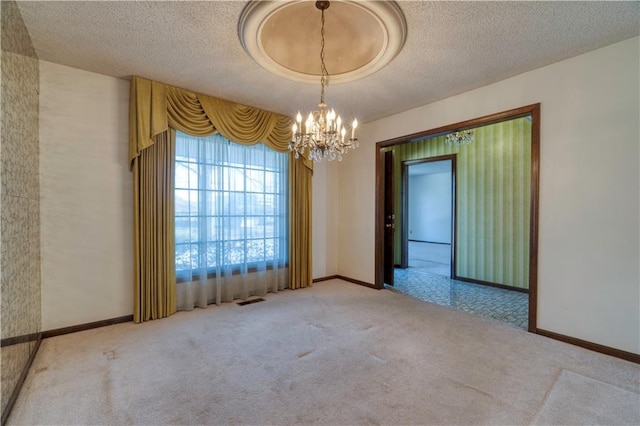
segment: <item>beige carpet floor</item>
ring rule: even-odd
[[[44,340],[8,422],[14,424],[271,424],[275,425],[306,424],[354,425],[359,424],[419,425],[526,424],[640,424],[640,366],[532,334],[500,323],[409,298],[386,290],[378,291],[336,280],[319,283],[312,288],[267,295],[264,302],[242,306],[231,304],[179,313],[169,318],[141,324],[126,323]]]

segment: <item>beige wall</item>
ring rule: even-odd
[[[340,166],[338,249],[338,274],[373,283],[374,270],[375,142],[535,103],[541,102],[541,149],[539,235],[538,328],[559,333],[635,353],[640,353],[640,302],[639,149],[640,37],[628,40],[459,95],[364,125],[361,134],[361,148],[349,154]]]
[[[40,132],[41,136],[40,159],[41,191],[42,279],[42,326],[44,331],[132,314],[133,305],[132,294],[133,264],[132,260],[133,222],[132,176],[128,168],[128,111],[129,85],[127,81],[41,61],[40,66]]]
[[[337,234],[335,231],[336,225],[339,221],[338,214],[337,195],[339,182],[339,171],[338,162],[322,162],[314,164],[312,210],[312,236],[313,240],[312,255],[313,268],[312,273],[313,278],[320,278],[327,277],[337,274],[338,266]]]
[[[1,199],[0,203],[1,229],[1,306],[0,310],[1,336],[4,342],[9,338],[34,334],[40,331],[41,320],[40,279],[39,190],[38,165],[38,61],[28,33],[16,4],[12,1],[3,1],[1,7],[2,29],[1,73],[2,77],[1,90],[2,104],[0,118],[2,130],[0,142],[1,160]],[[31,353],[35,350],[36,340],[3,346],[1,350],[1,407],[3,412]]]

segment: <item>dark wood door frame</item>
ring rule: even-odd
[[[403,268],[408,268],[408,207],[409,203],[408,184],[408,167],[419,164],[441,161],[451,161],[451,189],[452,193],[451,218],[452,227],[451,232],[451,248],[450,271],[450,277],[455,277],[455,272],[456,256],[455,252],[457,229],[457,207],[456,184],[456,162],[457,154],[449,154],[440,156],[428,157],[420,159],[403,161],[401,164],[401,172],[402,190],[401,194],[402,214],[402,221],[400,225],[401,239],[401,262],[400,266]]]
[[[384,167],[384,148],[417,140],[440,135],[456,131],[474,128],[522,117],[531,116],[531,183],[530,216],[529,278],[529,316],[528,331],[537,332],[537,288],[538,266],[538,222],[539,188],[540,144],[540,104],[538,103],[518,108],[509,110],[473,119],[407,135],[376,143],[376,176],[375,219],[375,288],[383,288],[384,252],[383,242],[384,234],[384,207],[383,203]]]
[[[384,284],[394,285],[394,249],[395,227],[395,203],[393,175],[394,163],[394,151],[385,151],[385,175],[384,196],[385,234],[384,238],[385,254],[384,259],[385,263],[384,268]]]

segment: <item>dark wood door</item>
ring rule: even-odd
[[[384,238],[384,284],[394,285],[394,240],[395,226],[394,197],[393,166],[393,151],[386,151],[384,158]]]

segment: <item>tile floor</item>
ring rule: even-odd
[[[396,268],[394,276],[395,280],[395,286],[384,286],[390,290],[404,294],[418,299],[505,322],[514,326],[526,329],[528,324],[528,294],[524,293],[453,280],[449,278],[449,265],[444,263],[446,256],[444,252],[450,250],[449,246],[430,245],[437,250],[435,256],[424,255],[430,248],[423,243],[414,243],[413,251],[410,244],[410,267],[406,269]]]

